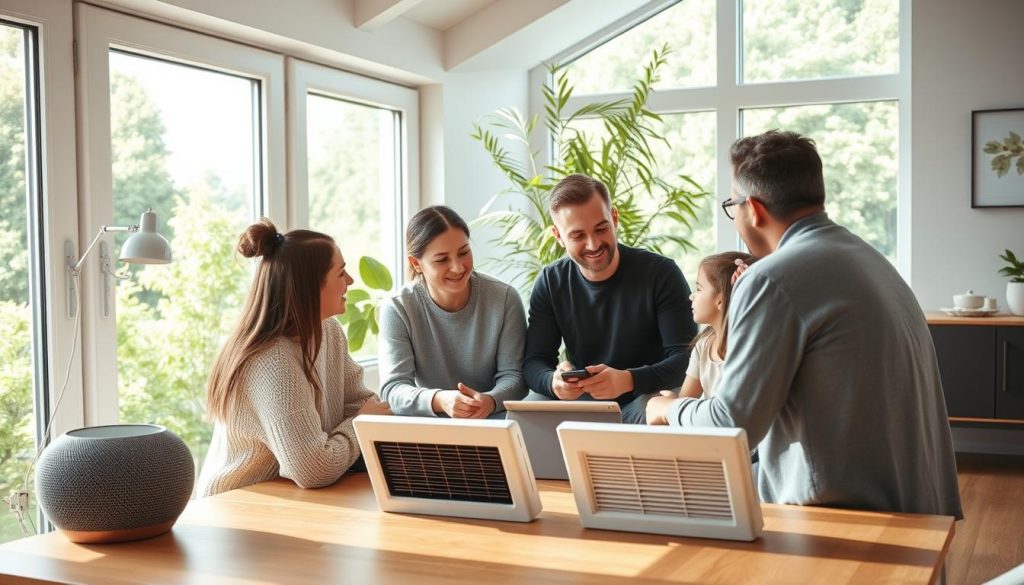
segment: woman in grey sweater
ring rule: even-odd
[[[406,238],[410,283],[381,308],[379,343],[381,394],[395,414],[460,418],[482,418],[503,416],[503,401],[524,398],[526,389],[521,370],[526,324],[525,311],[515,288],[492,277],[474,272],[468,225],[458,214],[445,206],[432,206],[418,212],[408,223]]]

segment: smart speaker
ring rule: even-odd
[[[70,431],[58,438],[43,453],[36,468],[36,489],[40,506],[49,520],[74,543],[108,543],[144,539],[168,532],[189,501],[194,483],[194,462],[188,447],[177,435],[162,426],[145,424],[125,424],[82,428]]]

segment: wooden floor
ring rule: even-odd
[[[965,519],[956,525],[956,533],[947,561],[947,582],[951,585],[983,583],[1024,562],[1024,457],[958,454],[957,459],[960,490]]]

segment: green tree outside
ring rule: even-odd
[[[743,75],[747,82],[829,78],[851,75],[893,73],[898,70],[899,40],[899,13],[897,0],[745,0],[743,6]],[[825,166],[827,209],[831,218],[858,234],[894,262],[896,253],[896,192],[898,108],[894,101],[847,104],[797,106],[743,111],[742,135],[753,135],[772,128],[797,131],[816,140]],[[656,89],[715,85],[715,0],[688,0],[670,8],[568,65],[571,79],[577,83],[578,93],[599,93],[627,90],[646,54],[659,42],[667,41],[674,52],[669,57],[668,72]],[[682,169],[711,191],[718,182],[720,199],[727,194],[728,184],[716,177],[716,158],[729,154],[715,152],[716,121],[713,114],[662,112],[672,149],[663,151],[662,167]],[[673,252],[692,284],[697,260],[715,250],[714,222],[724,220],[718,213],[716,200],[708,198],[692,233],[699,252]]]
[[[25,79],[23,30],[0,24],[0,210],[0,299],[0,375],[0,496],[7,497],[12,490],[21,488],[35,449],[33,391],[32,335],[28,272],[28,239],[25,155]],[[0,502],[0,542],[22,537],[22,533],[14,515]],[[35,522],[36,508],[33,498],[30,502],[29,518]]]

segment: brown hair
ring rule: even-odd
[[[603,199],[610,210],[612,206],[608,190],[601,181],[582,174],[572,174],[559,181],[551,191],[549,203],[549,212],[553,214],[563,207],[571,205],[579,205],[587,202],[593,197],[595,193]]]
[[[825,192],[821,160],[813,140],[793,132],[771,130],[762,134],[737,140],[730,149],[734,178],[755,197],[762,202],[769,213],[777,219],[786,220],[803,208],[824,206]]]
[[[297,339],[301,349],[303,371],[308,382],[312,385],[317,403],[322,387],[313,365],[320,348],[322,336],[322,322],[320,316],[320,293],[325,277],[330,270],[336,245],[330,236],[309,230],[295,230],[281,235],[271,221],[262,217],[258,222],[249,226],[239,239],[236,250],[246,258],[261,257],[238,324],[221,350],[213,365],[208,386],[208,410],[210,419],[224,421],[243,381],[244,368],[254,356],[268,347],[280,336]]]
[[[423,209],[416,213],[410,220],[406,230],[406,240],[407,254],[417,259],[422,259],[426,249],[435,238],[453,228],[459,229],[465,233],[468,239],[470,232],[467,223],[453,210],[448,207],[440,205],[434,205]],[[412,262],[407,262],[406,271],[408,280],[412,280],[416,275]]]
[[[722,357],[725,357],[728,332],[728,312],[733,286],[732,278],[736,269],[735,260],[741,260],[748,265],[752,264],[756,259],[750,254],[739,252],[725,252],[705,257],[700,264],[697,271],[703,269],[709,284],[714,291],[722,295],[723,301],[723,322],[721,331],[716,331],[711,327],[705,327],[691,342],[690,346],[692,350],[701,339],[708,338],[708,344],[715,342],[714,336],[719,336]]]

